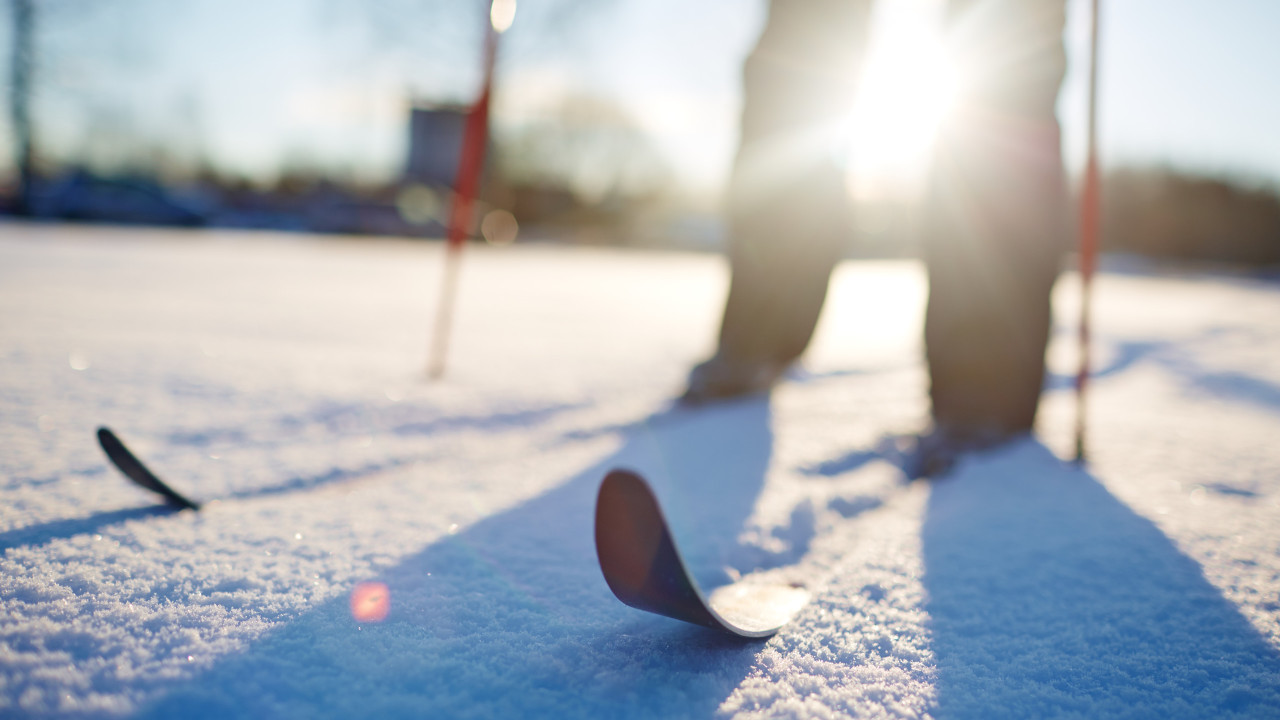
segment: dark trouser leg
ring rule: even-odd
[[[1065,67],[1061,38],[1064,22],[1064,0],[953,0],[949,11],[950,32],[971,75],[971,84],[955,117],[939,142],[925,241],[930,283],[925,332],[934,423],[963,440],[995,439],[1032,428],[1044,375],[1044,355],[1050,328],[1050,296],[1066,241],[1066,198],[1054,105]]]
[[[772,363],[782,367],[799,356],[808,344],[824,300],[830,272],[842,253],[847,229],[847,200],[842,169],[833,161],[832,130],[839,126],[848,107],[855,59],[864,44],[869,10],[869,0],[772,0],[767,25],[746,65],[741,137],[729,194],[729,256],[732,278],[720,332],[718,357],[742,363]]]

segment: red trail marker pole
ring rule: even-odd
[[[433,380],[442,377],[445,369],[450,334],[456,300],[462,253],[473,222],[474,204],[482,172],[488,134],[490,102],[498,36],[510,26],[515,10],[515,0],[491,0],[485,34],[483,79],[480,95],[469,111],[465,121],[450,215],[440,294],[429,354],[428,374]]]
[[[1087,157],[1080,203],[1079,238],[1079,270],[1081,282],[1081,305],[1078,340],[1080,357],[1075,386],[1076,398],[1075,461],[1082,464],[1086,459],[1086,394],[1090,372],[1092,287],[1097,261],[1100,219],[1100,182],[1096,143],[1099,5],[1101,0],[1091,0],[1091,37],[1087,137]]]

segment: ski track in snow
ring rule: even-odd
[[[1039,437],[964,462],[944,481],[907,484],[877,450],[888,436],[917,428],[926,410],[919,338],[924,292],[922,268],[908,261],[843,264],[806,365],[772,395],[692,411],[670,408],[688,366],[709,352],[726,278],[720,260],[706,256],[540,247],[468,250],[447,381],[428,384],[422,374],[441,247],[397,241],[4,224],[0,229],[0,419],[6,441],[0,471],[0,717],[88,717],[1280,717],[1280,333],[1280,284],[1227,273],[1146,271],[1132,263],[1098,278],[1098,371],[1090,402],[1090,466],[1061,463],[1071,446],[1074,277],[1065,277],[1056,296],[1059,319]],[[753,573],[809,587],[814,600],[774,639],[748,643],[631,609],[614,600],[599,574],[591,541],[592,502],[601,477],[621,465],[651,479],[698,580],[706,587]],[[200,513],[171,511],[121,478],[97,449],[93,430],[108,424],[162,477],[208,505]],[[382,622],[356,620],[349,603],[353,587],[369,580],[386,584],[391,610]]]

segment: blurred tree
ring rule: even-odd
[[[435,102],[469,103],[480,80],[483,34],[488,18],[488,0],[459,3],[455,0],[384,0],[375,4],[353,0],[320,0],[317,18],[334,40],[330,62],[336,71],[349,71],[355,67],[366,73],[370,67],[387,64],[401,67],[415,95],[435,95],[442,75],[455,80],[445,96],[425,98]],[[616,0],[519,0],[515,23],[504,36],[499,60],[502,67],[518,66],[568,56],[583,48],[589,21],[612,6]],[[431,89],[418,85],[430,81]]]
[[[10,87],[10,109],[15,148],[15,157],[19,178],[19,194],[15,209],[18,215],[30,214],[32,185],[34,174],[34,143],[31,116],[32,82],[34,71],[34,10],[32,0],[10,0],[13,17],[13,28]]]
[[[613,100],[596,96],[576,94],[563,97],[554,110],[535,121],[496,135],[496,165],[503,182],[516,186],[570,191],[580,204],[592,206],[608,199],[632,199],[654,195],[670,182],[671,173],[643,129]]]
[[[1202,177],[1169,170],[1131,169],[1112,172],[1104,183],[1103,214],[1103,247],[1113,251],[1133,252],[1149,256],[1250,264],[1280,264],[1280,196],[1274,189],[1246,187],[1243,182]]]

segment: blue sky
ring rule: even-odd
[[[1280,66],[1280,4],[1269,0],[1104,0],[1100,64],[1099,139],[1103,156],[1110,162],[1165,162],[1211,172],[1239,172],[1280,181],[1280,83],[1276,74]],[[1077,136],[1084,107],[1084,77],[1077,72],[1060,98],[1060,115]],[[1076,1],[1069,35],[1074,60],[1083,59],[1086,12]]]
[[[414,99],[463,100],[476,85],[482,0],[465,10],[462,3],[422,0],[363,4],[350,0],[189,0],[181,4],[153,0],[47,0],[40,2],[42,65],[38,112],[43,152],[55,158],[88,155],[108,165],[141,141],[178,157],[204,155],[226,170],[267,177],[285,166],[311,166],[378,180],[398,173],[404,155],[406,107]],[[546,116],[564,95],[591,94],[610,98],[653,138],[654,145],[686,185],[713,191],[726,169],[736,138],[739,66],[763,20],[763,2],[743,0],[612,0],[605,2],[523,0],[514,27],[504,38],[496,122],[506,128]],[[1099,137],[1105,163],[1161,164],[1280,183],[1280,98],[1273,72],[1280,67],[1280,3],[1263,0],[1112,0],[1104,3]],[[1059,102],[1068,162],[1078,166],[1083,150],[1087,2],[1072,0],[1067,42],[1073,67]],[[927,23],[936,0],[900,0],[880,10],[882,25]]]

